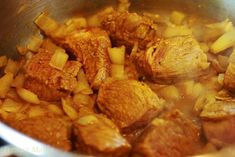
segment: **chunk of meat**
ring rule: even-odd
[[[33,56],[25,66],[26,78],[26,80],[24,84],[24,87],[30,90],[38,95],[40,99],[44,100],[53,101],[60,100],[61,96],[65,96],[72,91],[73,91],[77,84],[77,80],[76,77],[81,67],[81,64],[77,61],[67,61],[62,71],[56,69],[50,66],[49,63],[53,54],[44,49],[41,49],[37,54]]]
[[[141,16],[135,13],[123,12],[114,11],[110,13],[105,15],[104,16],[102,22],[102,27],[106,30],[107,30],[111,37],[117,44],[119,46],[124,45],[130,48],[136,43],[138,43],[140,48],[145,49],[145,48],[148,43],[156,41],[158,37],[157,31],[158,31],[157,27],[153,22],[152,20],[146,17]]]
[[[97,28],[90,28],[92,29],[88,29],[78,30],[67,34],[66,36],[58,38],[54,38],[55,41],[71,51],[83,65],[85,73],[89,83],[90,83],[92,88],[97,89],[104,80],[109,76],[110,70],[110,61],[108,55],[108,48],[111,47],[111,43],[108,35],[104,30]]]
[[[50,101],[56,101],[61,99],[61,97],[67,97],[65,96],[69,95],[69,91],[63,90],[57,90],[53,88],[48,87],[47,85],[42,82],[41,82],[36,79],[31,77],[27,77],[26,81],[24,83],[24,88],[29,89],[29,90],[34,92],[40,99]]]
[[[119,80],[109,79],[101,86],[98,95],[97,101],[99,109],[118,125],[124,132],[128,132],[131,130],[147,125],[149,121],[158,115],[162,110],[164,106],[162,102],[158,97],[148,86],[143,83],[133,80]]]
[[[209,63],[207,61],[207,56],[203,52],[200,47],[197,41],[191,36],[178,36],[180,37],[175,37],[167,39],[160,40],[150,47],[145,51],[141,51],[137,52],[132,55],[138,69],[151,80],[156,83],[170,84],[179,80],[189,78],[193,78],[201,75],[203,71],[209,67]]]
[[[221,101],[221,100],[213,103],[207,104],[204,106],[203,110],[200,115],[202,118],[203,130],[208,141],[217,146],[217,147],[221,147],[230,144],[234,144],[235,142],[235,101],[231,100],[227,100]]]
[[[203,130],[208,141],[217,146],[218,147],[222,147],[231,144],[235,144],[235,117],[233,116],[230,117],[225,119],[217,120],[203,120]]]
[[[74,122],[74,133],[76,142],[75,143],[77,148],[79,152],[95,155],[108,157],[109,156],[122,156],[127,153],[130,149],[131,147],[130,145],[126,140],[120,133],[118,129],[112,121],[105,117],[105,116],[92,113],[89,114],[85,115],[84,115]]]
[[[71,123],[68,121],[58,117],[35,117],[33,118],[32,118],[16,121],[10,123],[11,126],[21,132],[29,136],[45,143],[64,150],[68,151],[72,149],[71,140],[70,142],[71,128]]]
[[[178,111],[174,111],[174,112],[167,116],[163,119],[154,119],[151,123],[145,130],[138,140],[133,150],[132,157],[182,157],[195,154],[194,153],[198,150],[200,146],[199,129],[192,121],[186,118],[183,114]]]

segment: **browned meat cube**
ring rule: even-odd
[[[29,90],[34,92],[40,99],[50,101],[56,101],[61,99],[61,97],[67,97],[65,96],[69,95],[69,91],[61,90],[57,90],[53,88],[48,87],[47,85],[42,82],[40,82],[36,79],[31,77],[27,77],[26,81],[24,83],[24,88],[29,89]]]
[[[176,81],[187,78],[193,78],[200,75],[203,71],[209,67],[209,63],[207,61],[207,56],[203,52],[200,47],[197,41],[193,37],[189,36],[181,36],[163,40],[165,39],[160,40],[146,50],[138,52],[133,55],[133,59],[137,62],[135,62],[138,68],[141,72],[153,81],[157,83],[171,84]]]
[[[78,150],[79,151],[83,153],[95,155],[108,157],[109,156],[122,156],[122,157],[130,150],[131,146],[126,140],[120,133],[118,129],[113,123],[113,122],[104,116],[103,115],[93,114],[89,114],[81,117],[77,120],[74,123],[74,130],[75,138],[76,142],[75,143]]]
[[[51,101],[60,100],[61,96],[66,96],[69,92],[73,91],[77,84],[77,80],[76,77],[81,67],[81,64],[77,61],[68,61],[62,71],[58,70],[54,68],[49,65],[50,60],[53,54],[44,49],[41,49],[37,54],[33,56],[25,66],[25,70],[27,77],[25,82],[24,87],[30,90],[38,95],[40,99]]]
[[[139,47],[144,49],[149,42],[155,42],[158,37],[157,32],[157,28],[153,21],[145,17],[139,16],[137,13],[121,12],[114,11],[108,14],[107,14],[103,17],[102,26],[104,29],[108,31],[112,39],[119,45],[124,45],[128,47],[133,47],[134,44],[137,43],[139,44]]]
[[[109,79],[101,86],[99,91],[97,100],[100,111],[105,114],[119,126],[124,132],[141,127],[145,126],[150,120],[158,115],[162,110],[164,106],[162,102],[158,97],[148,86],[143,83],[133,80],[117,80]]]
[[[230,117],[230,118],[218,120],[203,120],[203,128],[205,135],[209,142],[210,142],[218,147],[222,147],[230,144],[234,144],[235,142],[235,117],[233,116]]]
[[[155,119],[152,121],[150,126],[148,126],[138,140],[134,147],[132,157],[184,157],[189,155],[193,155],[200,147],[199,129],[193,122],[182,115],[179,111],[175,111],[163,119]]]
[[[234,144],[235,142],[235,101],[233,100],[219,101],[218,99],[216,102],[208,104],[205,105],[202,112],[200,116],[201,116],[203,120],[202,122],[205,135],[209,142],[210,142],[218,147],[221,147],[230,144]]]
[[[108,34],[104,31],[98,28],[94,28],[90,29],[78,30],[76,31],[68,34],[61,39],[59,38],[55,38],[56,41],[61,44],[66,48],[70,49],[71,52],[76,56],[78,60],[82,62],[86,76],[89,82],[93,88],[97,89],[104,80],[109,76],[110,70],[110,61],[108,55],[108,48],[111,47],[111,43]]]
[[[64,150],[68,151],[72,149],[71,140],[70,142],[71,128],[71,123],[68,121],[58,117],[33,117],[35,118],[31,118],[18,121],[11,122],[11,126],[21,132],[29,136],[45,143]]]

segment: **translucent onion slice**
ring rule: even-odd
[[[57,70],[62,70],[67,61],[69,56],[66,54],[64,49],[57,49],[53,55],[50,61],[49,65],[53,67],[54,68],[59,69]]]
[[[26,89],[22,88],[18,88],[16,89],[18,96],[19,94],[20,98],[27,102],[34,104],[40,104],[40,101],[37,95],[34,93]]]

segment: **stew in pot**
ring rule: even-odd
[[[33,35],[26,46],[17,46],[21,59],[16,61],[4,56],[0,57],[1,76],[0,81],[0,117],[3,122],[31,137],[60,149],[73,152],[98,156],[131,157],[180,157],[216,151],[231,144],[235,143],[235,103],[234,99],[235,83],[235,28],[229,19],[219,22],[200,18],[177,11],[154,14],[145,12],[141,14],[128,12],[129,1],[121,1],[117,8],[109,7],[89,17],[72,17],[63,23],[59,23],[54,20],[46,13],[40,14],[34,21],[42,33]]]

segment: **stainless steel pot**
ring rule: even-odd
[[[114,0],[67,0],[69,1],[61,0],[0,0],[0,55],[7,55],[13,58],[17,58],[16,45],[24,44],[31,35],[37,31],[36,27],[33,23],[34,18],[43,11],[49,12],[50,16],[59,21],[61,21],[76,14],[80,14],[84,15],[91,14],[104,7],[110,5],[118,3]],[[132,0],[131,11],[135,11],[139,12],[144,11],[155,12],[159,10],[181,10],[187,13],[211,18],[217,20],[222,20],[228,17],[235,23],[235,0]],[[2,123],[0,123],[0,137],[7,142],[7,145],[0,147],[0,156],[3,156],[11,154],[18,154],[18,156],[54,157],[53,156],[59,157],[82,156],[77,154],[67,153],[36,141],[8,127]],[[231,148],[224,151],[228,154],[210,154],[203,156],[206,157],[235,156],[235,148]]]

